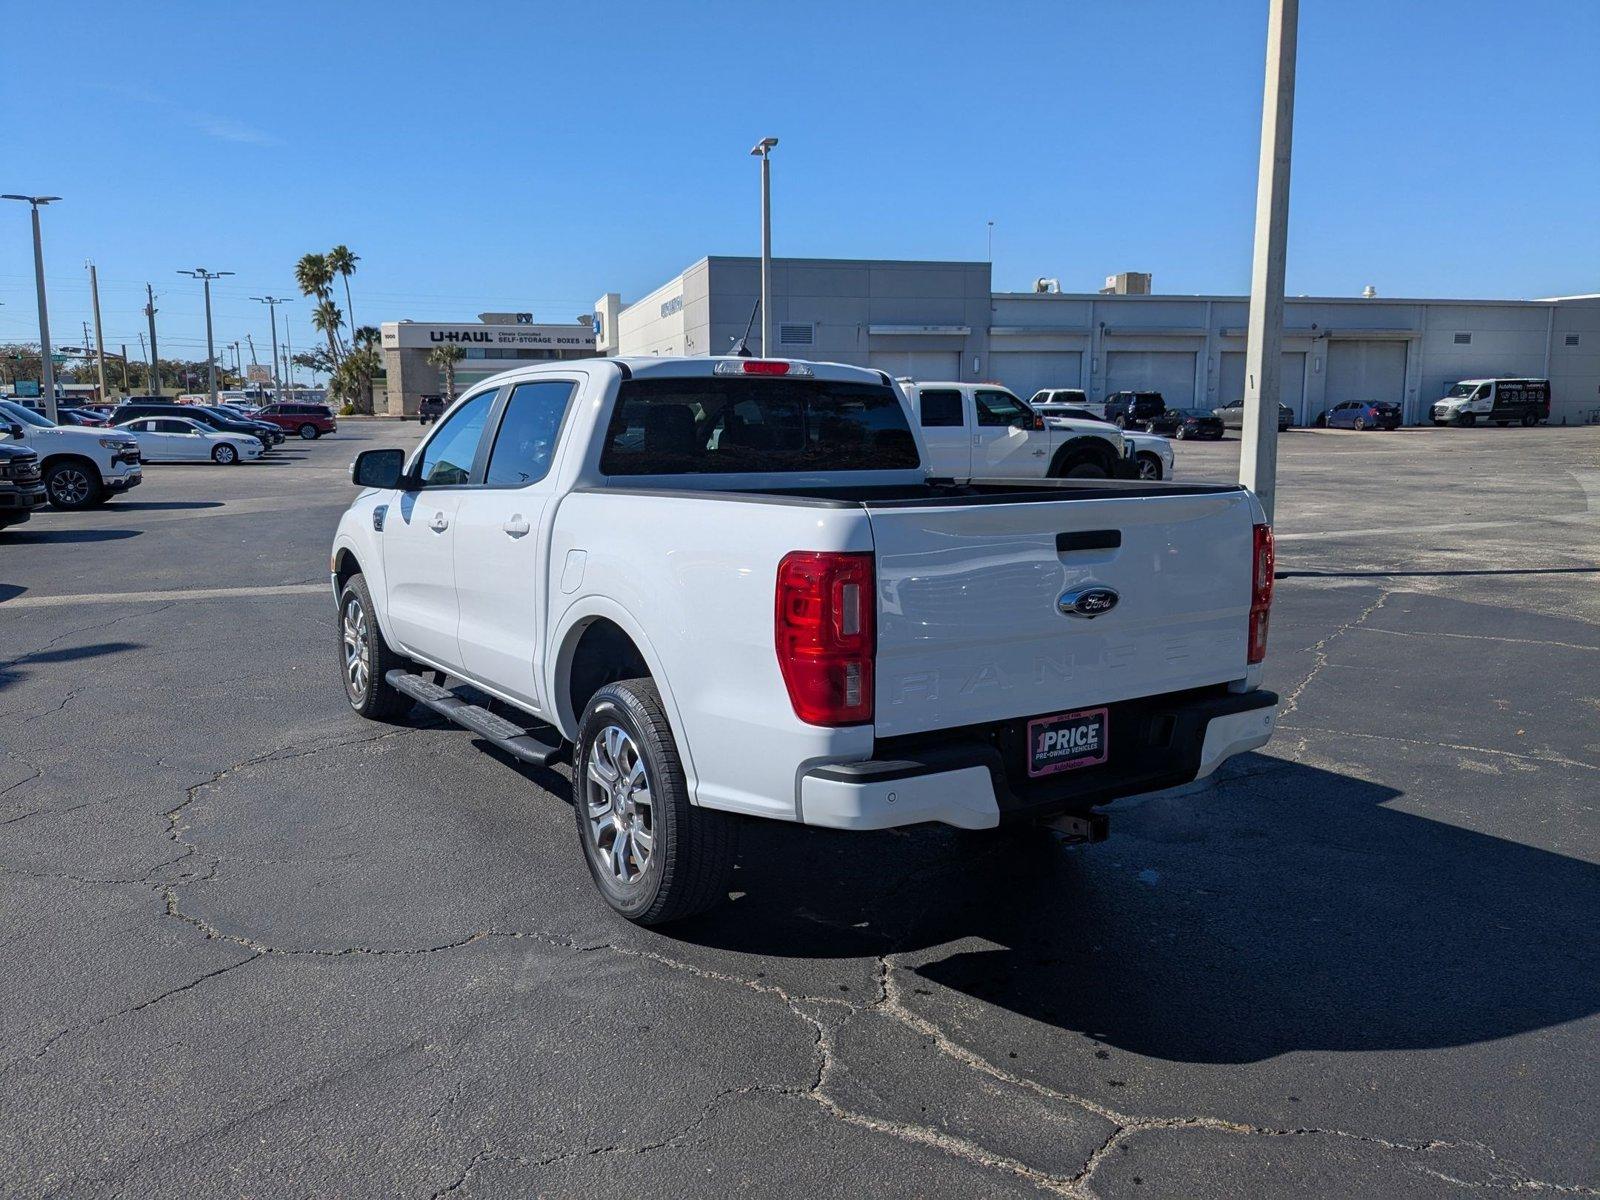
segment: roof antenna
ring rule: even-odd
[[[760,303],[759,297],[748,321],[746,330],[743,336],[735,340],[731,352],[733,356],[745,358],[754,357],[748,346],[748,341],[754,322],[759,311]]]

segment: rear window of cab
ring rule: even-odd
[[[898,396],[889,386],[802,379],[709,378],[624,380],[601,450],[600,471],[613,476],[905,470],[920,466],[917,447]]]

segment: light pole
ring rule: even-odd
[[[775,136],[762,139],[749,153],[761,159],[761,239],[760,302],[763,357],[772,357],[773,351],[770,299],[771,251],[770,176],[769,152],[779,143]]]
[[[46,416],[54,422],[58,417],[53,364],[49,337],[48,316],[42,255],[42,245],[39,208],[61,198],[54,196],[36,196],[5,194],[0,198],[28,203],[32,210],[32,228],[40,331],[42,377]]]
[[[216,381],[216,371],[212,321],[210,284],[211,280],[235,274],[231,271],[211,272],[202,267],[191,270],[180,270],[177,273],[203,280],[206,314],[207,346],[207,371],[209,403],[215,407],[218,399]]]
[[[1290,170],[1296,63],[1298,0],[1270,0],[1269,8],[1250,305],[1248,315],[1239,481],[1255,490],[1270,524],[1274,515]]]
[[[271,297],[270,295],[250,298],[268,306],[271,319],[272,353],[274,393],[274,402],[283,401],[282,387],[279,371],[279,360],[276,323],[276,306],[290,302],[288,299]]]

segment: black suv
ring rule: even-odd
[[[46,503],[46,491],[43,483],[37,453],[24,446],[0,445],[0,529],[28,521],[34,510]]]
[[[172,416],[189,418],[222,432],[255,437],[268,449],[283,442],[286,436],[281,429],[268,423],[227,414],[225,410],[190,404],[135,400],[118,406],[110,416],[114,424],[149,417]]]
[[[426,424],[430,421],[437,421],[446,409],[443,397],[439,395],[424,395],[420,398],[418,414],[419,424]]]
[[[1162,394],[1158,392],[1119,391],[1108,395],[1104,404],[1105,419],[1121,428],[1136,427],[1157,419],[1166,409]]]

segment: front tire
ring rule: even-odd
[[[646,677],[609,684],[596,692],[585,709],[574,748],[573,801],[580,842],[593,880],[608,904],[624,918],[641,925],[659,925],[693,916],[725,900],[735,853],[737,825],[729,814],[691,806],[682,764],[655,683]]]
[[[387,646],[378,623],[369,590],[362,575],[357,574],[348,579],[340,593],[338,616],[341,664],[347,700],[355,711],[366,718],[383,721],[393,721],[408,714],[415,702],[389,685],[385,679],[389,670],[408,668],[411,664]]]
[[[103,488],[96,468],[86,460],[69,459],[51,464],[44,477],[48,499],[53,507],[61,511],[79,511],[93,507],[102,502]]]
[[[212,461],[220,465],[232,465],[237,463],[239,458],[237,450],[230,444],[223,443],[215,447],[211,454]]]
[[[1162,477],[1162,467],[1161,460],[1154,454],[1147,452],[1140,452],[1135,456],[1140,480],[1159,481]]]
[[[1459,417],[1458,424],[1463,427],[1473,427],[1476,423],[1476,414],[1470,413],[1464,413]]]
[[[309,423],[300,426],[298,430],[299,436],[304,440],[316,440],[319,436],[319,431],[316,426]]]

